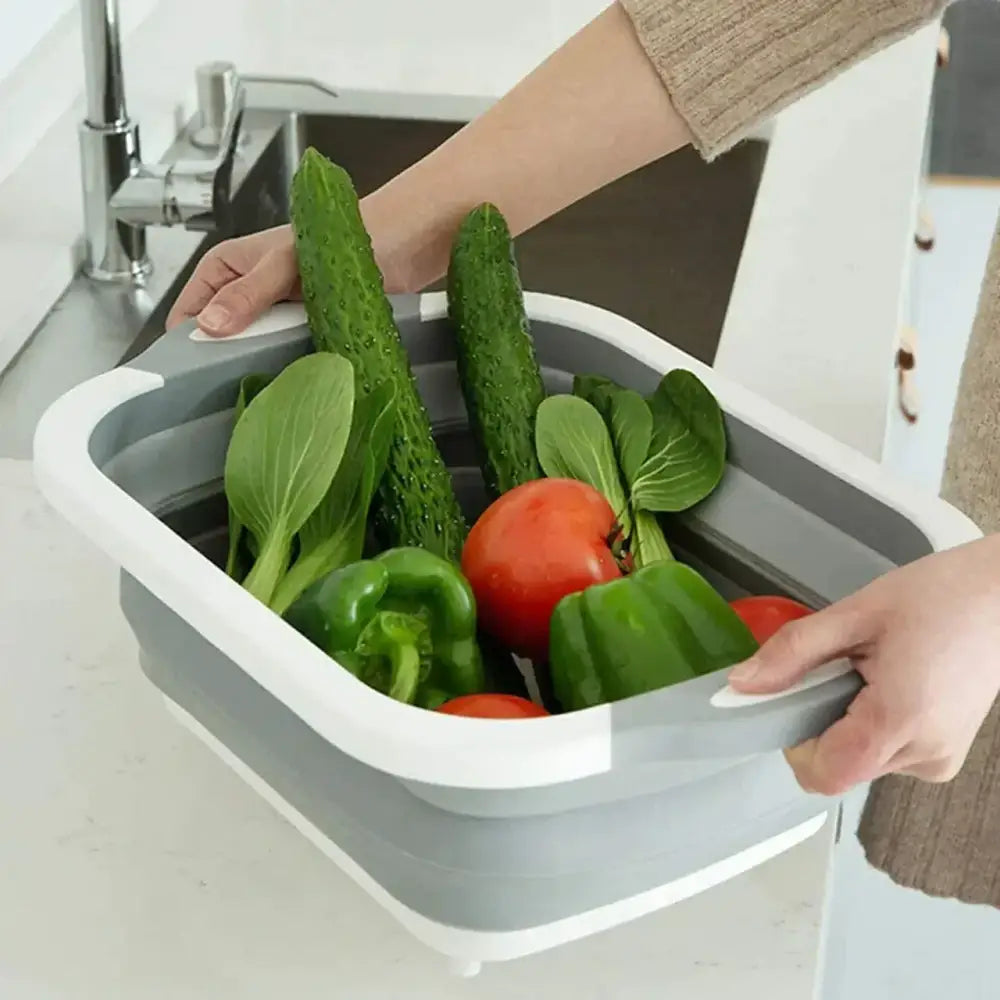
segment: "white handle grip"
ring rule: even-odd
[[[266,335],[298,327],[306,323],[306,312],[301,302],[283,302],[272,306],[268,312],[254,321],[243,332],[227,337],[211,336],[196,326],[188,336],[192,341],[219,344]]]

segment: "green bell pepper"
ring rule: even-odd
[[[484,667],[476,633],[476,606],[472,590],[456,565],[428,551],[414,547],[398,547],[334,571],[309,587],[284,615],[286,621],[368,685],[397,700],[431,709],[455,696],[483,692],[485,685]]]
[[[656,562],[630,575],[565,596],[555,608],[550,625],[550,667],[555,696],[565,711],[581,709],[634,696],[736,664],[754,653],[758,646],[749,630],[723,597],[695,570],[677,561]]]

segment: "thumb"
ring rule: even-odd
[[[196,317],[198,325],[208,335],[220,337],[231,336],[243,330],[275,303],[288,296],[296,277],[294,262],[286,254],[266,253],[246,275],[223,285]]]
[[[783,691],[797,682],[814,669],[850,652],[860,641],[860,617],[851,605],[841,602],[814,614],[786,623],[750,658],[732,669],[728,677],[730,685],[736,690],[750,694],[765,694]]]

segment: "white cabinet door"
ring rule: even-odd
[[[934,219],[935,245],[930,253],[917,253],[913,262],[912,301],[912,323],[917,332],[915,380],[920,402],[918,420],[912,424],[904,420],[893,391],[882,462],[917,487],[938,492],[945,459],[951,418],[954,407],[963,360],[977,307],[986,261],[1000,207],[1000,187],[931,184],[925,199]]]

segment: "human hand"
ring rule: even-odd
[[[166,321],[167,329],[186,319],[196,318],[200,328],[210,335],[221,337],[237,334],[278,301],[302,298],[291,227],[285,225],[219,243],[203,256],[171,309]]]
[[[744,693],[764,694],[784,690],[824,663],[847,656],[866,683],[843,717],[820,736],[786,751],[786,757],[804,790],[834,796],[888,773],[901,773],[932,782],[947,782],[959,772],[977,733],[1000,690],[1000,536],[993,536],[922,559],[885,575],[857,593],[814,614],[786,624],[751,659],[733,669],[729,677],[732,688]]]
[[[209,335],[223,337],[239,333],[277,302],[301,299],[302,295],[293,234],[290,225],[282,225],[249,235],[221,242],[203,256],[171,309],[166,321],[167,329],[186,319],[196,318],[200,328]],[[385,291],[390,294],[418,290],[418,280],[428,283],[436,274],[420,279],[416,265],[420,256],[420,244],[412,247],[406,242],[410,237],[406,222],[393,199],[380,191],[361,199],[360,210],[363,222],[372,239],[372,249],[383,278]],[[450,232],[444,235],[445,260],[450,242]]]
[[[516,85],[514,89],[424,157],[361,200],[360,211],[388,294],[418,292],[446,274],[453,237],[466,213],[486,200],[500,206],[515,237],[594,191],[692,141],[693,136],[640,43],[630,18],[620,5],[612,4]],[[278,300],[300,296],[292,235],[287,225],[219,244],[202,259],[168,315],[168,327],[195,316],[204,332],[222,337],[239,332]]]

